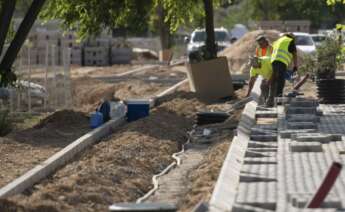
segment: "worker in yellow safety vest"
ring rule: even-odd
[[[251,91],[258,76],[262,76],[261,90],[262,102],[266,102],[265,101],[268,96],[270,83],[271,83],[272,71],[273,73],[271,62],[271,57],[267,56],[263,56],[265,57],[254,57],[250,58],[250,63],[251,67],[250,72],[250,76],[247,94],[247,97],[250,96]]]
[[[258,46],[255,51],[255,55],[258,57],[269,56],[271,56],[273,49],[273,48],[270,44],[266,37],[263,35],[259,35],[256,39]]]
[[[287,69],[291,62],[293,62],[293,72],[296,72],[298,68],[297,57],[297,48],[296,48],[294,35],[291,33],[286,33],[273,43],[273,51],[271,57],[271,62],[273,71],[272,78],[269,91],[269,95],[266,102],[266,106],[271,107],[273,106],[275,96],[276,97],[282,97],[285,84],[285,76]]]

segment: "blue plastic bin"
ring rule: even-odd
[[[102,125],[103,123],[103,114],[101,112],[97,111],[92,113],[91,112],[90,123],[90,127],[93,129],[98,127]]]
[[[128,100],[126,101],[127,107],[127,121],[129,122],[134,121],[147,116],[149,115],[150,106],[150,102],[147,100]]]

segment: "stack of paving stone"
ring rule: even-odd
[[[281,117],[287,121],[280,122],[286,126],[280,126],[281,131],[280,133],[283,138],[289,138],[292,134],[299,133],[308,133],[317,131],[317,124],[320,120],[321,112],[317,109],[319,105],[317,101],[308,99],[300,98],[293,98],[285,104],[284,111],[286,115]]]

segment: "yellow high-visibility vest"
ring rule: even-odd
[[[280,38],[273,43],[273,51],[271,57],[271,62],[278,61],[282,62],[288,66],[290,64],[293,55],[288,51],[288,48],[290,43],[293,39],[286,36],[284,36]]]
[[[255,77],[259,75],[261,75],[264,79],[269,80],[271,77],[273,72],[272,67],[271,61],[271,57],[267,56],[263,56],[265,57],[259,57],[259,60],[261,64],[261,66],[260,68],[256,68],[252,67],[250,70],[250,77]]]

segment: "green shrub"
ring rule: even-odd
[[[330,36],[325,39],[317,49],[316,55],[303,55],[303,64],[299,68],[299,72],[302,74],[308,73],[319,78],[326,78],[330,79],[335,78],[335,73],[336,71],[344,61],[344,54],[342,54],[342,46],[338,40],[335,36]]]

